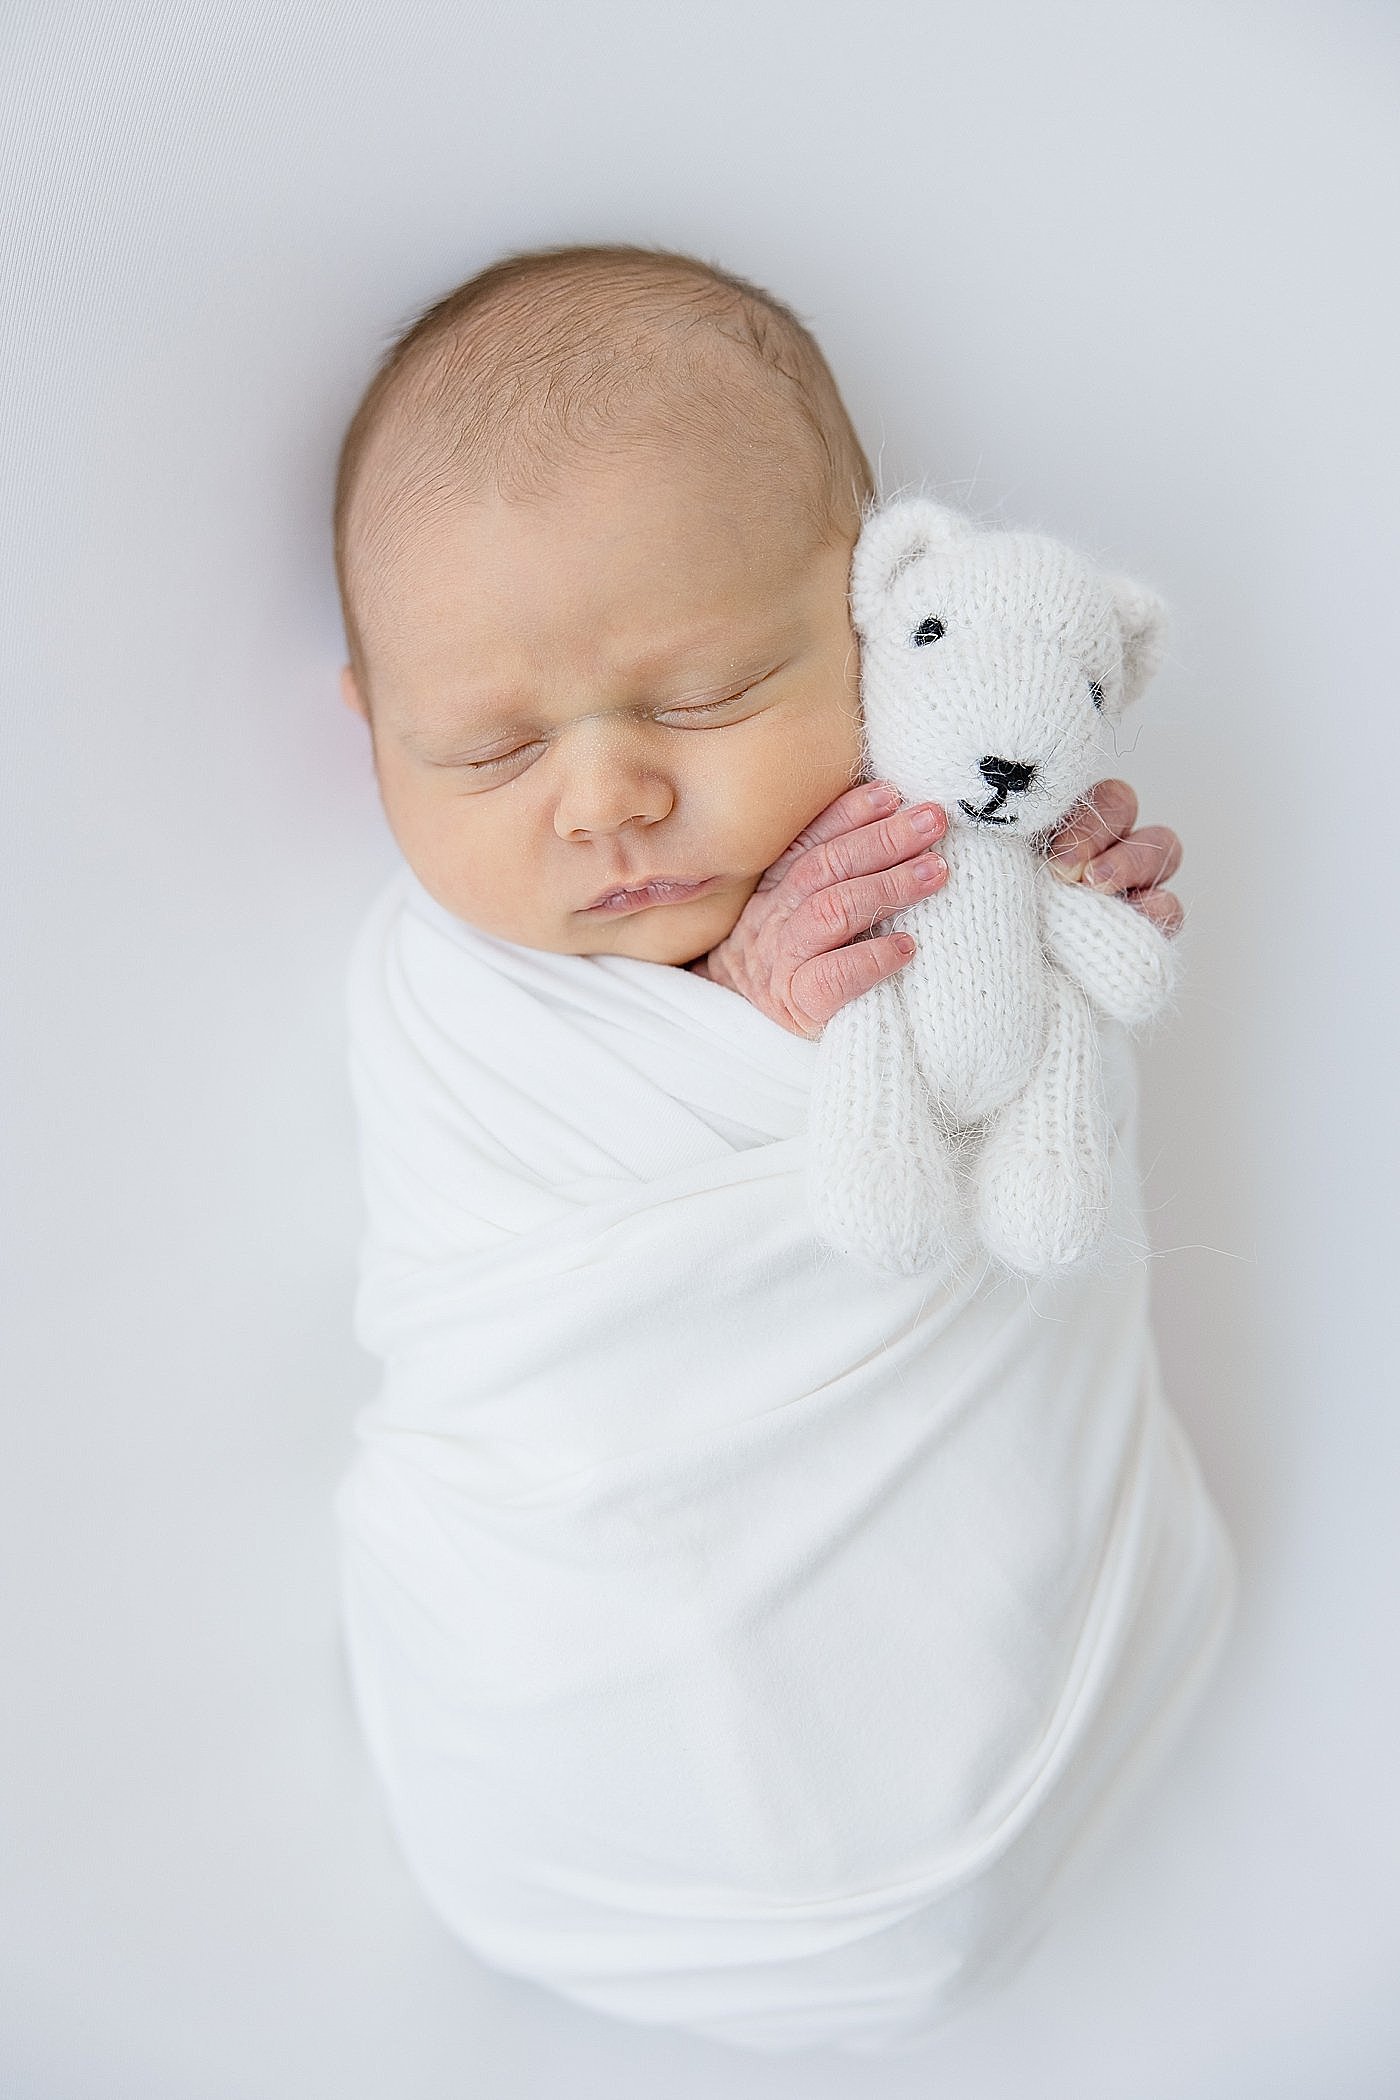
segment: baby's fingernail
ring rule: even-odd
[[[1053,874],[1067,882],[1078,882],[1083,876],[1086,863],[1066,856],[1057,857],[1051,856],[1048,864]]]
[[[880,811],[892,809],[896,804],[899,798],[887,784],[880,783],[869,786],[865,800],[870,809]]]

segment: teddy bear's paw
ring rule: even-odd
[[[1123,980],[1118,989],[1118,1017],[1132,1028],[1155,1020],[1171,1004],[1179,979],[1179,952],[1172,938],[1130,906],[1123,907],[1131,916],[1125,930]]]
[[[978,1226],[987,1249],[1010,1268],[1031,1275],[1071,1266],[1089,1257],[1101,1243],[1108,1222],[1111,1188],[1106,1163],[1093,1147],[1071,1153],[1028,1143],[1011,1121],[991,1133],[973,1175]]]

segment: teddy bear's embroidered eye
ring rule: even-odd
[[[944,623],[935,616],[929,616],[923,620],[913,634],[912,639],[915,646],[923,646],[942,637],[945,631]]]
[[[1104,692],[1100,683],[1091,679],[1088,684],[1093,705],[1102,712],[1104,705]]]

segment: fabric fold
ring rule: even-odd
[[[1116,1142],[1110,1248],[1097,1270],[1027,1284],[1000,1272],[878,1276],[817,1241],[804,1205],[805,1119],[815,1049],[718,984],[663,964],[525,950],[456,921],[401,867],[372,904],[352,954],[346,1000],[366,1214],[355,1332],[384,1368],[339,1493],[347,1657],[367,1739],[405,1855],[442,1919],[485,1960],[613,2015],[689,2027],[752,2047],[879,2046],[942,2016],[1031,1929],[1113,1774],[1122,1775],[1222,1639],[1235,1585],[1229,1544],[1160,1386],[1147,1315],[1147,1253],[1135,1164],[1136,1079],[1127,1036],[1102,1024]]]

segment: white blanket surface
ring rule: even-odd
[[[761,2049],[906,2047],[1012,1970],[1042,1930],[1071,1877],[1174,1744],[1212,1671],[1233,1614],[1233,1551],[1157,1378],[1135,1153],[1136,1075],[1126,1035],[1101,1024],[1116,1141],[1110,1255],[1096,1270],[1026,1283],[1002,1273],[880,1276],[822,1247],[804,1206],[804,1123],[816,1046],[769,1021],[739,995],[677,967],[525,949],[463,925],[400,865],[365,917],[348,973],[350,1061],[367,1215],[355,1333],[384,1369],[338,1495],[347,1657],[364,1732],[405,1857],[442,1920],[483,1960],[589,2007]]]

